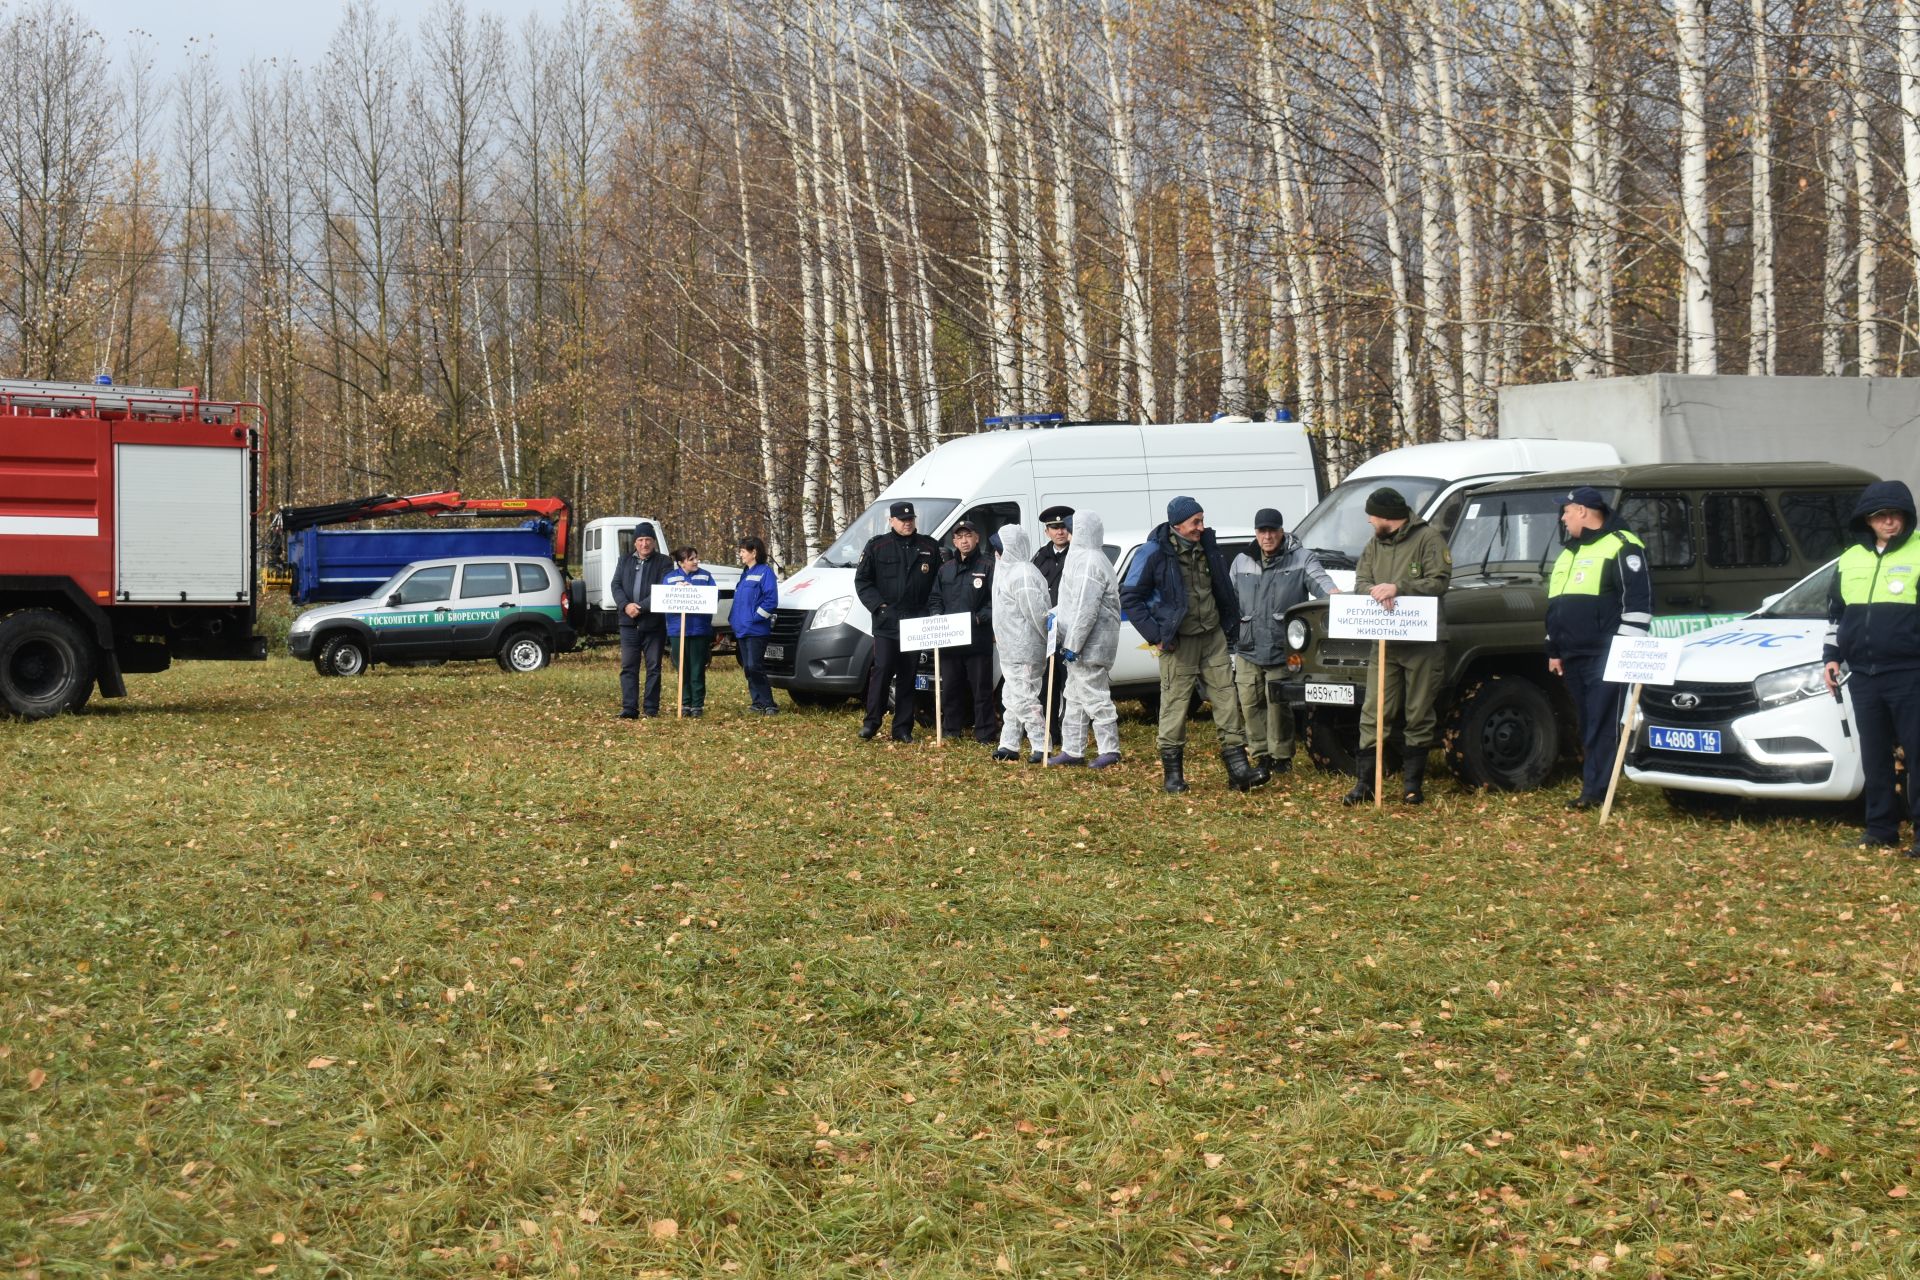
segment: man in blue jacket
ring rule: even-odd
[[[617,718],[634,719],[640,714],[639,668],[644,660],[646,670],[644,712],[650,717],[659,715],[660,671],[665,639],[665,619],[651,610],[651,587],[661,584],[673,567],[671,560],[659,550],[656,529],[649,521],[634,526],[631,553],[621,559],[615,570],[610,590],[619,618],[622,706]]]
[[[767,547],[761,538],[749,535],[740,540],[737,551],[742,573],[733,597],[729,618],[730,628],[737,643],[740,663],[747,683],[753,712],[766,716],[777,715],[778,711],[765,670],[765,654],[778,601],[778,583],[772,567],[767,563]]]
[[[1866,487],[1849,522],[1856,541],[1841,554],[1834,569],[1824,658],[1827,687],[1837,693],[1844,662],[1863,766],[1866,824],[1860,847],[1898,847],[1903,816],[1896,791],[1894,749],[1902,748],[1907,764],[1907,817],[1915,823],[1915,839],[1905,856],[1920,857],[1920,787],[1915,784],[1915,762],[1920,760],[1920,600],[1920,545],[1914,538],[1916,511],[1912,493],[1904,482],[1884,481]]]
[[[1143,638],[1158,648],[1160,680],[1159,745],[1163,766],[1163,790],[1172,794],[1189,790],[1183,774],[1188,708],[1196,686],[1203,687],[1211,706],[1230,787],[1245,792],[1258,783],[1247,757],[1245,732],[1234,683],[1229,645],[1237,635],[1240,612],[1227,566],[1197,499],[1182,495],[1169,502],[1167,521],[1153,530],[1134,561],[1122,590],[1122,604]]]

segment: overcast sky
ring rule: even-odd
[[[77,10],[101,32],[116,58],[125,50],[130,32],[141,29],[152,37],[156,70],[165,76],[184,62],[189,47],[212,47],[220,64],[236,75],[250,60],[293,59],[308,67],[319,62],[344,7],[344,0],[72,0]],[[467,0],[470,13],[491,12],[501,17],[512,34],[528,14],[541,9],[557,17],[562,6],[555,0]],[[383,7],[410,33],[429,8],[429,0],[387,0]]]

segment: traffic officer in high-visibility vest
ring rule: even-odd
[[[1608,651],[1615,636],[1645,637],[1652,621],[1652,584],[1644,543],[1611,513],[1605,494],[1592,486],[1574,488],[1562,501],[1561,521],[1568,540],[1553,567],[1548,586],[1546,653],[1550,671],[1563,679],[1578,719],[1583,753],[1581,789],[1566,807],[1582,811],[1604,803],[1617,750],[1622,712],[1621,686],[1603,680]]]
[[[1920,788],[1913,785],[1915,762],[1920,760],[1920,606],[1920,543],[1914,539],[1915,503],[1907,484],[1885,480],[1865,488],[1848,525],[1856,540],[1837,560],[1831,588],[1824,660],[1827,687],[1837,694],[1845,663],[1864,774],[1866,824],[1860,847],[1898,847],[1903,816],[1915,821],[1915,843],[1906,850],[1907,857],[1920,857]],[[1895,787],[1894,749],[1904,750],[1908,770],[1907,815],[1902,815]]]

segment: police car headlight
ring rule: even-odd
[[[1753,681],[1755,696],[1762,706],[1772,707],[1827,694],[1823,664],[1811,663],[1765,674]]]
[[[1303,650],[1307,645],[1309,638],[1309,629],[1304,620],[1295,618],[1288,623],[1286,629],[1286,638],[1288,646],[1295,650]]]
[[[815,611],[809,629],[818,629],[842,625],[849,615],[855,599],[850,596],[844,596],[830,601]]]
[[[294,620],[289,629],[290,634],[304,632],[311,629],[315,620],[312,615],[301,615]]]

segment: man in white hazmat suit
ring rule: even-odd
[[[1002,675],[1003,724],[998,747],[991,757],[998,762],[1019,760],[1023,731],[1033,748],[1031,762],[1040,762],[1046,741],[1041,682],[1046,665],[1046,626],[1050,605],[1046,581],[1031,562],[1032,542],[1026,530],[1015,523],[1001,527],[995,536],[1002,550],[992,580],[992,613],[994,637]]]
[[[1083,765],[1101,769],[1119,763],[1118,715],[1110,691],[1111,668],[1117,656],[1121,613],[1117,575],[1105,552],[1103,523],[1097,513],[1081,510],[1074,515],[1073,541],[1064,561],[1055,618],[1059,654],[1065,666],[1066,680],[1062,726],[1062,753],[1048,761],[1052,765]],[[1089,723],[1100,753],[1089,763],[1084,756]]]

